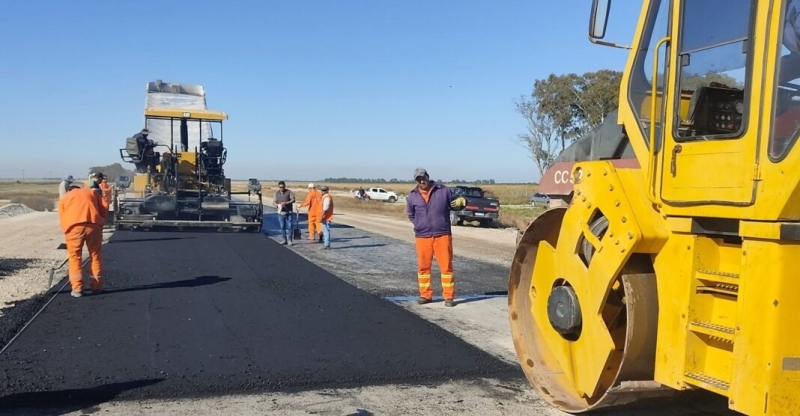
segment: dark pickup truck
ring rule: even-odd
[[[500,201],[496,198],[486,196],[484,191],[480,187],[460,186],[455,186],[450,188],[454,195],[463,196],[466,200],[466,205],[464,209],[459,211],[451,211],[450,216],[451,225],[462,225],[464,221],[479,221],[481,226],[496,227],[500,208]]]

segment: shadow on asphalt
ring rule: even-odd
[[[190,239],[194,239],[197,237],[165,237],[161,238],[148,238],[142,239],[120,240],[111,240],[106,244],[116,244],[133,243],[150,242],[157,241],[180,240]]]
[[[360,239],[370,238],[370,236],[357,236],[355,237],[346,237],[334,238],[334,241],[347,241],[351,240]]]
[[[170,282],[143,285],[119,288],[115,289],[104,289],[101,294],[108,294],[158,289],[187,288],[197,287],[210,285],[227,281],[232,279],[230,277],[208,276],[198,276],[198,277]],[[66,289],[61,291],[60,293],[69,293],[71,289],[68,286]]]
[[[340,247],[332,246],[331,249],[336,249],[338,250],[345,249],[362,248],[379,247],[387,245],[385,244],[380,243],[382,244],[372,244],[356,245],[342,246]],[[333,238],[331,243],[335,243],[340,240]]]
[[[505,380],[520,380],[519,368],[482,351],[435,324],[342,279],[261,234],[206,233],[186,242],[154,241],[149,244],[110,244],[103,250],[105,293],[78,302],[68,296],[56,296],[48,307],[4,353],[0,362],[0,395],[19,398],[34,391],[78,391],[103,383],[165,378],[155,386],[119,391],[113,401],[248,393],[301,391],[373,385],[435,383],[446,380],[488,377]],[[394,244],[389,238],[351,241],[388,246],[340,252],[335,256],[362,263]],[[114,233],[112,241],[180,237],[184,234],[149,234],[123,231]],[[5,323],[23,323],[37,311],[33,307],[1,317],[0,334]],[[342,237],[363,236],[363,231],[342,232]],[[493,289],[470,289],[475,294]],[[410,259],[414,248],[406,247]],[[122,296],[103,296],[114,292]],[[409,263],[409,272],[417,270]],[[371,277],[369,269],[362,276]]]
[[[107,384],[89,388],[60,390],[43,392],[17,393],[0,397],[0,408],[20,408],[20,410],[35,410],[34,414],[42,416],[56,416],[78,411],[114,400],[117,396],[126,391],[146,387],[162,382],[164,378],[157,378]]]

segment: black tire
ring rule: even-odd
[[[492,228],[498,228],[498,224],[496,220],[494,219],[483,219],[479,221],[481,227]]]
[[[602,238],[608,229],[609,225],[609,220],[603,216],[596,219],[590,224],[589,229],[598,239],[602,239]],[[591,261],[592,257],[595,251],[594,247],[585,239],[585,238],[581,238],[581,251],[584,256],[586,260],[587,266]]]
[[[391,196],[388,198],[388,202],[392,203],[396,202],[397,199],[393,196]]]

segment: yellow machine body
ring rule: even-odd
[[[225,175],[223,168],[227,157],[227,149],[223,146],[222,122],[228,118],[226,113],[204,109],[162,108],[147,107],[145,111],[145,127],[148,131],[157,129],[160,133],[157,141],[140,134],[126,140],[126,147],[120,150],[121,159],[135,164],[136,169],[131,190],[117,195],[114,221],[118,229],[185,228],[216,228],[220,230],[241,230],[255,232],[260,232],[263,210],[260,192],[232,192],[231,179]],[[193,91],[197,88],[171,84],[166,86],[167,90]],[[248,200],[234,198],[234,194],[248,194]],[[258,200],[250,200],[254,193]],[[190,141],[197,144],[190,147]]]
[[[568,207],[548,210],[528,227],[517,248],[509,279],[509,315],[514,342],[523,371],[544,398],[563,411],[581,412],[689,389],[704,389],[726,397],[730,409],[749,415],[800,415],[800,339],[792,334],[800,318],[798,266],[800,262],[800,154],[800,94],[789,51],[782,41],[791,12],[789,1],[645,0],[621,84],[619,120],[636,154],[638,168],[611,160],[578,162],[572,170],[573,193]],[[596,1],[593,10],[607,10],[607,1]]]

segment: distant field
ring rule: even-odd
[[[498,198],[501,202],[500,221],[500,227],[513,227],[524,230],[530,222],[544,210],[542,207],[529,207],[530,196],[536,192],[538,186],[530,184],[496,184],[494,185],[478,185],[483,189]],[[335,197],[335,207],[345,210],[390,216],[396,218],[405,219],[405,204],[402,200],[395,203],[388,203],[376,201],[361,201],[352,196],[345,196],[340,194]],[[321,183],[315,183],[318,189],[323,184],[328,186],[334,195],[341,192],[351,192],[359,188],[380,187],[393,191],[401,195],[407,195],[415,185],[410,183],[390,184],[334,183]],[[302,201],[306,197],[307,182],[287,182],[287,187],[293,190],[298,201]],[[277,190],[277,181],[262,182],[262,191],[265,196],[272,197]],[[246,183],[238,184],[234,183],[232,187],[246,189]],[[528,206],[502,209],[504,205]]]
[[[32,209],[42,211],[46,209],[53,210],[58,199],[58,186],[61,181],[22,181],[6,180],[0,182],[0,206],[9,203],[22,203]]]
[[[538,186],[533,184],[510,184],[478,185],[464,184],[467,186],[478,186],[499,199],[503,205],[521,205],[528,204],[532,195],[537,192]],[[409,193],[415,186],[413,183],[388,183],[384,184],[352,183],[316,183],[317,187],[325,184],[333,191],[345,191],[350,192],[359,188],[380,187],[405,195]],[[306,189],[307,182],[287,182],[288,187],[292,189]],[[268,186],[271,189],[277,190],[276,182],[270,181],[269,183],[262,181],[265,190]],[[446,184],[452,186],[455,184]]]
[[[495,185],[480,185],[483,189],[498,198],[501,203],[500,226],[524,229],[537,216],[542,212],[542,208],[527,207],[530,196],[537,191],[536,185],[526,184],[497,184]],[[361,187],[367,188],[375,186],[394,191],[401,195],[407,195],[415,186],[409,183],[389,184],[331,183],[327,184],[335,196],[335,206],[342,210],[384,215],[405,220],[405,204],[402,200],[396,203],[387,203],[375,201],[361,201],[350,195],[345,196],[340,193],[353,191]],[[52,210],[57,202],[59,181],[8,181],[0,181],[0,206],[10,202],[15,203],[22,203],[35,210]],[[307,182],[287,182],[288,187],[294,191],[299,202],[306,197]],[[262,182],[262,191],[265,197],[272,197],[277,190],[277,181]],[[233,181],[232,185],[233,191],[247,191],[247,181]],[[326,183],[316,183],[318,187]],[[509,205],[516,206],[512,207],[501,208]]]

